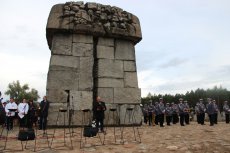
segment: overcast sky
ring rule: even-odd
[[[136,45],[136,56],[139,86],[142,90],[142,96],[146,96],[149,92],[154,93],[168,94],[182,93],[199,88],[211,88],[216,85],[220,85],[230,90],[230,0],[148,0],[144,1],[126,0],[115,0],[113,1],[97,0],[98,3],[107,4],[120,7],[138,16],[141,23],[142,34],[143,38],[141,42]],[[51,54],[46,41],[46,26],[47,20],[51,7],[58,3],[64,3],[67,1],[59,0],[25,0],[21,1],[15,0],[2,0],[0,7],[0,20],[1,18],[0,31],[0,91],[5,92],[7,85],[13,81],[19,80],[23,84],[28,83],[30,87],[38,90],[40,96],[45,95],[47,74]]]

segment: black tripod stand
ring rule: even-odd
[[[135,126],[136,120],[135,116],[135,112],[137,112],[138,108],[139,105],[135,104],[134,107],[130,105],[127,106],[125,113],[124,121],[124,125],[122,131],[122,141],[123,139],[123,135],[125,124],[126,124],[132,127],[135,141],[136,141],[140,143],[141,143],[141,138],[138,126]],[[139,141],[137,140],[137,137],[138,135]],[[136,133],[137,131],[137,136],[136,137]]]

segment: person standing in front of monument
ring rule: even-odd
[[[98,96],[96,100],[96,102],[93,108],[93,110],[95,114],[96,124],[96,126],[99,130],[99,123],[100,125],[100,131],[103,132],[104,132],[104,119],[105,117],[104,112],[106,111],[106,107],[105,102],[101,101],[101,98]]]
[[[201,125],[205,125],[204,122],[206,109],[205,105],[203,103],[203,99],[200,99],[199,107],[200,115],[200,123]]]
[[[229,124],[229,119],[230,109],[228,103],[228,101],[225,101],[224,103],[223,110],[225,113],[225,118],[226,124]]]
[[[158,125],[159,121],[159,113],[158,102],[155,102],[155,125]]]
[[[164,121],[165,107],[163,102],[163,98],[159,98],[159,102],[160,101],[158,105],[158,110],[159,112],[158,119],[160,123],[160,127],[164,127],[163,123],[164,125]]]
[[[48,101],[46,96],[44,96],[43,99],[40,104],[40,117],[39,115],[40,119],[39,126],[39,130],[46,130],[47,122],[48,113],[49,107],[49,101]]]
[[[27,116],[29,108],[29,106],[26,101],[26,99],[22,99],[24,100],[18,105],[18,114],[19,118],[20,128],[25,128],[27,124]]]
[[[14,109],[17,110],[17,108],[18,108],[16,103],[15,103],[13,98],[10,98],[10,102],[6,104],[5,108],[6,116],[7,130],[12,130],[13,128],[13,120],[15,116],[15,111],[10,111],[10,109]]]
[[[180,125],[182,126],[186,126],[184,124],[185,116],[184,112],[185,108],[185,105],[183,103],[183,99],[181,98],[180,97],[178,106],[180,119]]]
[[[217,124],[218,122],[218,115],[219,109],[217,105],[215,100],[213,100],[214,110],[214,118],[213,116],[214,120],[214,124]]]
[[[195,107],[195,111],[197,119],[197,123],[200,124],[201,124],[200,119],[200,113],[199,106],[199,102],[197,102]]]

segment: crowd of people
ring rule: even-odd
[[[44,130],[46,129],[48,112],[49,107],[49,103],[47,100],[46,96],[44,96],[43,99],[39,105],[40,106],[35,105],[35,103],[31,100],[23,99],[18,105],[15,101],[14,98],[10,98],[9,102],[2,99],[1,98],[0,113],[0,125],[2,126],[6,126],[7,130],[13,130],[15,120],[17,120],[19,121],[19,125],[21,129],[27,128],[30,129],[34,127],[32,126],[39,124],[39,129]]]
[[[206,112],[209,118],[210,126],[217,124],[218,118],[219,107],[217,105],[215,100],[210,98],[207,98],[207,104],[205,105],[203,99],[199,99],[199,102],[197,102],[194,111],[191,111],[191,109],[187,101],[180,98],[178,104],[173,102],[171,104],[169,103],[164,104],[163,98],[159,98],[159,102],[152,103],[154,102],[150,101],[148,104],[144,104],[142,107],[143,114],[144,118],[144,123],[149,125],[150,126],[160,125],[160,127],[164,127],[164,121],[166,118],[166,125],[169,126],[179,123],[182,126],[188,125],[190,122],[191,115],[196,114],[196,119],[198,124],[205,125],[205,114]],[[225,119],[226,123],[229,123],[229,119],[230,109],[228,103],[228,101],[225,101],[223,106],[223,110],[225,114]]]

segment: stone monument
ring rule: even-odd
[[[92,109],[96,96],[100,96],[107,106],[107,108],[115,104],[119,104],[120,113],[119,117],[122,123],[126,109],[130,105],[139,105],[141,101],[141,91],[138,87],[138,83],[135,56],[135,44],[139,42],[142,38],[140,24],[139,20],[136,16],[117,7],[95,3],[85,3],[80,1],[78,2],[67,2],[64,4],[58,4],[53,6],[50,12],[46,29],[46,34],[48,45],[51,51],[51,55],[49,69],[47,79],[47,97],[50,102],[50,108],[48,120],[48,125],[55,125],[55,121],[60,107],[71,107],[74,111],[74,125],[79,125],[81,120],[81,109]],[[136,113],[136,123],[141,124],[141,111],[139,108]],[[105,122],[109,125],[109,120]]]

